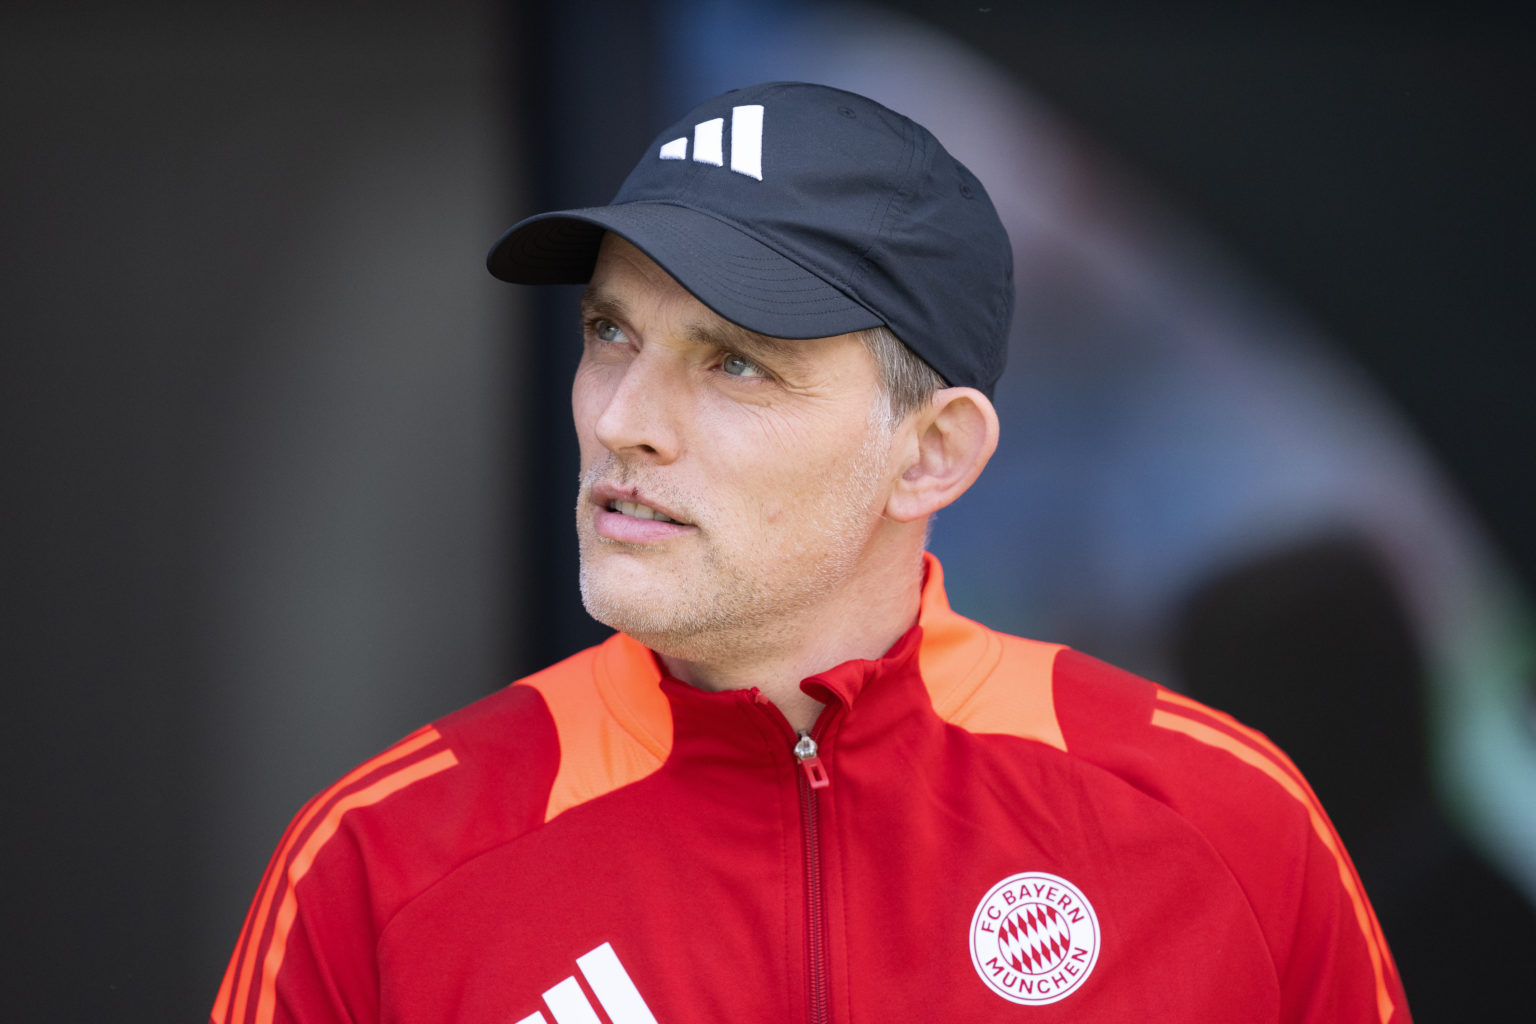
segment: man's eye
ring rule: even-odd
[[[766,375],[765,371],[755,363],[742,357],[728,355],[722,360],[721,367],[726,374],[741,377],[760,377]]]
[[[594,321],[591,327],[593,335],[602,341],[615,343],[626,341],[623,330],[610,320],[600,319]]]

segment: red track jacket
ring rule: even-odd
[[[848,662],[801,684],[828,705],[806,738],[754,690],[706,693],[665,677],[649,650],[621,634],[417,732],[320,793],[294,819],[262,881],[213,1009],[214,1022],[457,1022],[461,1024],[675,1024],[728,1021],[1307,1022],[1406,1022],[1409,1016],[1391,957],[1352,865],[1317,800],[1290,761],[1262,736],[1186,698],[1064,648],[998,634],[949,610],[937,561],[930,558],[920,620],[881,660]]]

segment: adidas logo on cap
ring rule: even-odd
[[[742,105],[731,108],[730,170],[762,181],[761,153],[764,107],[760,105]],[[695,125],[692,141],[692,160],[696,162],[724,166],[723,130],[724,118],[714,118]],[[683,136],[671,140],[660,146],[659,157],[664,160],[689,160],[689,137]]]
[[[785,339],[830,337],[885,324],[951,386],[971,386],[990,396],[1005,362],[1013,303],[1013,258],[1006,232],[982,185],[928,130],[865,96],[809,83],[773,82],[749,86],[700,103],[658,132],[608,204],[534,215],[518,223],[499,240],[487,259],[491,272],[503,280],[532,284],[588,282],[605,233],[629,240],[706,307],[749,331]]]

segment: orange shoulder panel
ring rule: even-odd
[[[951,610],[944,590],[941,566],[931,554],[925,554],[927,573],[919,619],[922,631],[918,665],[936,712],[943,719],[970,732],[1012,735],[1042,742],[1065,752],[1067,748],[1055,709],[1052,680],[1055,659],[1063,645],[1041,643],[997,633]],[[990,687],[981,683],[997,677]]]
[[[643,779],[660,767],[670,752],[672,737],[670,708],[659,686],[660,672],[649,650],[624,634],[616,634],[584,657],[575,657],[519,682],[539,690],[554,722],[560,749],[560,763],[551,789],[545,816],[547,822],[568,809]]]

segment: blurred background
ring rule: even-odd
[[[1531,588],[1536,579],[1536,406],[1527,398],[1536,242],[1533,22],[1513,4],[1298,4],[1251,12],[1209,3],[823,4],[683,1],[11,4],[0,17],[0,317],[7,490],[0,632],[8,713],[6,1019],[155,1021],[205,1018],[252,892],[288,818],[311,793],[407,731],[602,636],[576,598],[567,379],[577,351],[571,295],[501,286],[483,271],[483,255],[505,226],[537,209],[605,202],[654,133],[701,98],[748,81],[800,77],[856,89],[924,122],[986,182],[1015,242],[1020,307],[999,402],[1005,442],[980,486],[940,519],[934,538],[959,609],[1011,632],[1070,643],[1233,711],[1283,744],[1313,781],[1364,876],[1421,1022],[1527,1009],[1536,941],[1536,720]]]

